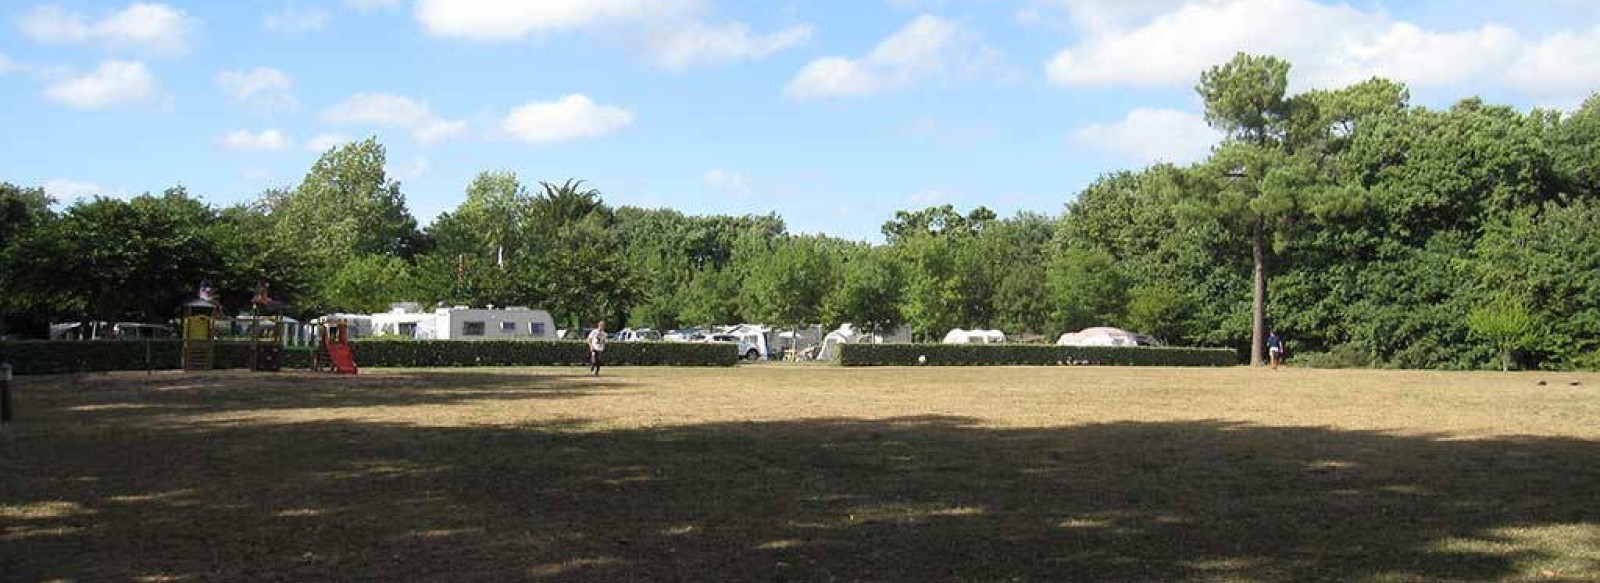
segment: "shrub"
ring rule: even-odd
[[[1015,365],[1075,365],[1211,367],[1236,365],[1240,363],[1239,355],[1232,349],[1145,347],[1075,347],[1052,345],[1002,344],[846,344],[841,346],[839,361],[844,366],[917,366],[919,357],[925,356],[927,366]]]
[[[589,357],[584,343],[572,341],[478,341],[474,342],[439,340],[359,340],[351,344],[356,364],[363,367],[439,367],[571,365],[588,363]],[[606,365],[661,366],[732,366],[738,362],[737,345],[723,343],[618,342],[607,344]]]
[[[1372,366],[1372,360],[1369,351],[1354,343],[1344,343],[1333,347],[1329,351],[1321,353],[1308,353],[1294,358],[1298,363],[1308,368],[1333,369],[1367,368]]]
[[[468,341],[358,340],[351,345],[357,365],[363,367],[424,367],[529,366],[587,364],[588,356],[584,343],[568,341]],[[182,340],[154,340],[150,341],[34,341],[0,342],[0,361],[12,363],[16,375],[54,374],[127,370],[167,370],[180,368]],[[642,366],[732,366],[738,362],[737,346],[725,343],[617,342],[607,345],[607,364]],[[213,365],[218,369],[247,369],[252,359],[250,342],[216,341]],[[307,349],[289,349],[284,356],[284,369],[309,367],[312,351]]]

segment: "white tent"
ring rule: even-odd
[[[1151,343],[1148,337],[1116,328],[1108,327],[1093,327],[1077,332],[1062,334],[1056,344],[1066,346],[1130,346],[1147,345]]]
[[[1000,330],[965,330],[957,328],[950,331],[943,339],[944,344],[981,344],[1002,343],[1006,341],[1006,335]]]
[[[856,342],[862,337],[849,323],[845,323],[839,328],[825,335],[815,356],[815,360],[832,360],[838,357],[839,351],[839,345]]]

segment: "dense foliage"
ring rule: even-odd
[[[1076,365],[1205,367],[1232,366],[1240,363],[1238,353],[1231,349],[1146,347],[1080,347],[1027,344],[848,344],[841,346],[840,363],[846,366],[979,366],[1006,365],[1055,366]]]
[[[456,341],[363,340],[351,343],[353,355],[360,366],[385,367],[440,367],[588,365],[589,358],[585,343],[572,341],[490,341],[468,342]],[[739,360],[736,344],[726,343],[615,342],[607,344],[605,358],[606,365],[639,366],[734,366]]]
[[[126,200],[99,197],[59,208],[39,189],[0,184],[0,335],[41,338],[49,321],[169,320],[202,281],[217,287],[230,314],[244,308],[256,281],[264,281],[301,316],[382,309],[391,301],[549,308],[564,328],[606,317],[614,325],[664,329],[754,321],[782,327],[849,322],[865,327],[909,326],[917,340],[936,340],[951,328],[1001,328],[1013,336],[1053,336],[1088,326],[1113,325],[1156,335],[1172,345],[1222,346],[1249,354],[1268,327],[1283,335],[1296,358],[1344,365],[1425,368],[1598,367],[1600,353],[1600,96],[1573,112],[1521,111],[1468,98],[1445,110],[1412,106],[1405,86],[1381,79],[1293,95],[1290,64],[1274,58],[1242,55],[1201,75],[1198,87],[1209,121],[1226,136],[1202,163],[1109,173],[1070,198],[1059,217],[1028,213],[1002,218],[982,206],[961,212],[949,205],[899,212],[884,224],[882,245],[790,233],[779,216],[694,216],[673,210],[607,206],[600,192],[577,180],[531,184],[512,172],[485,171],[466,186],[460,205],[420,230],[407,208],[404,186],[385,174],[385,148],[371,139],[328,150],[294,188],[266,193],[254,204],[215,209],[180,188]]]
[[[360,367],[440,367],[588,365],[588,354],[584,343],[572,341],[491,341],[477,342],[389,340],[360,340],[351,344],[354,357]],[[182,340],[155,340],[151,341],[28,341],[0,342],[0,362],[13,362],[16,375],[179,369],[181,365]],[[608,344],[606,364],[626,366],[734,366],[739,360],[736,344],[722,343],[629,342]],[[241,369],[250,367],[252,346],[249,342],[215,342],[213,366],[218,369]],[[306,368],[312,364],[310,350],[290,350],[284,357],[285,368]],[[320,361],[326,366],[325,354]]]

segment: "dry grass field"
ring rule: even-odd
[[[0,581],[1274,581],[1600,581],[1600,374],[1040,368],[844,368],[770,365],[722,369],[617,368],[596,379],[569,369],[382,370],[354,378],[297,373],[275,375],[146,373],[23,378],[16,384],[18,422],[0,431]]]

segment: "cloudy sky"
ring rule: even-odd
[[[876,241],[878,226],[896,210],[945,203],[1054,214],[1097,174],[1163,160],[1185,162],[1201,158],[1217,137],[1204,126],[1193,88],[1200,71],[1240,51],[1277,54],[1293,62],[1293,89],[1333,87],[1379,74],[1408,83],[1418,104],[1441,107],[1470,94],[1520,107],[1572,108],[1600,86],[1600,0],[1437,0],[1341,3],[1313,0],[361,0],[288,0],[128,2],[4,0],[0,16],[0,180],[45,187],[65,201],[92,194],[124,196],[180,184],[217,205],[252,199],[267,188],[294,184],[328,145],[375,134],[389,147],[390,174],[402,180],[411,208],[423,223],[458,204],[465,184],[481,169],[512,169],[530,181],[584,178],[613,204],[672,207],[692,213],[781,213],[793,229]]]

